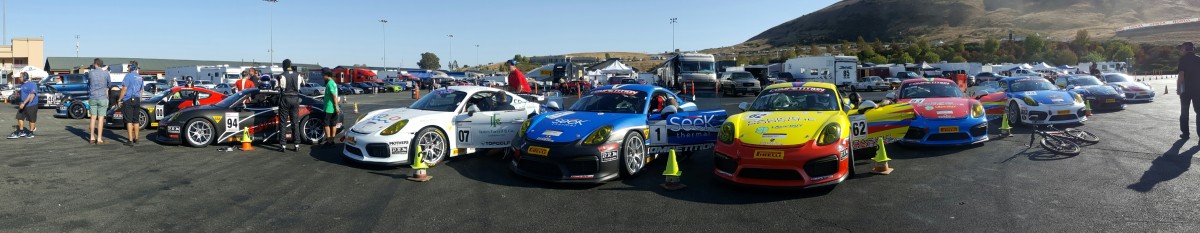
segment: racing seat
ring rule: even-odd
[[[652,102],[651,103],[650,108],[652,113],[657,113],[661,112],[664,107],[665,109],[665,99],[664,97],[660,95],[661,96],[656,96]]]

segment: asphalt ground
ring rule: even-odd
[[[87,120],[54,119],[50,109],[42,109],[36,139],[0,140],[0,201],[0,231],[9,232],[403,232],[612,232],[752,232],[756,231],[871,232],[1193,232],[1200,227],[1200,178],[1189,168],[1197,163],[1198,139],[1178,140],[1178,98],[1173,91],[1151,103],[1132,104],[1124,111],[1099,113],[1080,128],[1096,133],[1104,141],[1085,147],[1081,155],[1070,157],[1050,154],[1038,147],[1027,148],[1028,128],[1016,128],[1014,137],[993,140],[981,146],[948,148],[914,148],[888,146],[895,172],[886,176],[863,174],[831,188],[803,190],[774,190],[728,186],[714,180],[711,153],[702,153],[681,163],[686,190],[661,190],[663,162],[651,163],[640,177],[594,185],[561,185],[533,181],[512,174],[500,158],[482,153],[457,157],[429,170],[434,179],[423,184],[404,180],[410,169],[351,165],[341,158],[341,147],[304,147],[297,153],[282,153],[262,149],[250,152],[217,152],[218,146],[201,149],[144,142],[132,148],[119,145],[125,131],[109,130],[108,145],[88,145],[86,139]],[[360,112],[408,105],[413,100],[406,94],[350,95],[350,103],[357,102]],[[723,108],[735,114],[737,104],[753,97],[700,98],[701,108]],[[0,124],[14,125],[15,108],[0,106]],[[870,169],[869,159],[856,161],[860,172]],[[1174,80],[1151,80],[1157,91]],[[881,99],[880,92],[868,94],[867,99]]]

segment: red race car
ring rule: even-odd
[[[585,93],[589,92],[594,87],[590,83],[583,81],[571,81],[562,85],[562,93],[567,94],[574,94],[578,91]]]
[[[142,110],[140,116],[140,128],[144,129],[148,127],[158,127],[158,120],[162,120],[163,116],[169,115],[182,109],[194,106],[214,104],[224,99],[226,95],[220,93],[212,90],[198,87],[193,88],[185,87],[176,87],[163,91],[141,101],[140,106]],[[105,115],[105,127],[116,128],[124,128],[124,115],[119,108],[114,107]]]

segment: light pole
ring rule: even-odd
[[[453,59],[453,39],[454,35],[452,34],[446,36],[450,37],[449,38],[449,51],[447,65],[448,69]]]
[[[381,22],[383,26],[383,60],[383,66],[385,70],[387,66],[386,59],[386,47],[387,49],[386,42],[387,44],[386,35],[386,23],[388,23],[388,21],[384,19],[379,20],[379,22]]]
[[[672,48],[671,52],[673,52],[677,50],[675,43],[675,24],[677,23],[677,19],[679,18],[670,18],[670,23],[672,27]]]
[[[75,46],[76,58],[80,57],[79,56],[79,50],[80,46],[79,41],[80,36],[79,35],[75,35]]]
[[[479,61],[479,49],[480,45],[477,44],[475,45],[476,49],[476,61],[477,65],[481,65],[481,63]]]
[[[277,0],[262,0],[269,3],[270,3],[271,6],[269,12],[270,24],[270,45],[269,49],[270,57],[269,64],[268,68],[274,65],[273,61],[273,56],[274,52],[273,47],[273,9],[274,5],[279,1]],[[287,69],[286,67],[283,69]]]

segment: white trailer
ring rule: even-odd
[[[191,77],[194,82],[205,81],[209,81],[215,84],[226,83],[232,83],[241,78],[241,72],[245,69],[242,67],[237,67],[225,65],[221,65],[219,66],[189,66],[171,67],[167,68],[165,77],[170,80],[184,80],[188,77]]]
[[[797,76],[802,76],[824,82],[832,83],[840,87],[848,86],[857,82],[857,74],[858,58],[854,56],[836,56],[826,55],[824,56],[800,57],[789,59],[784,63],[784,71],[792,73]]]
[[[979,73],[984,72],[984,66],[979,63],[953,63],[941,62],[943,63],[938,63],[928,64],[932,67],[942,69],[940,70],[944,72],[951,71],[963,71],[969,75],[974,75]]]

